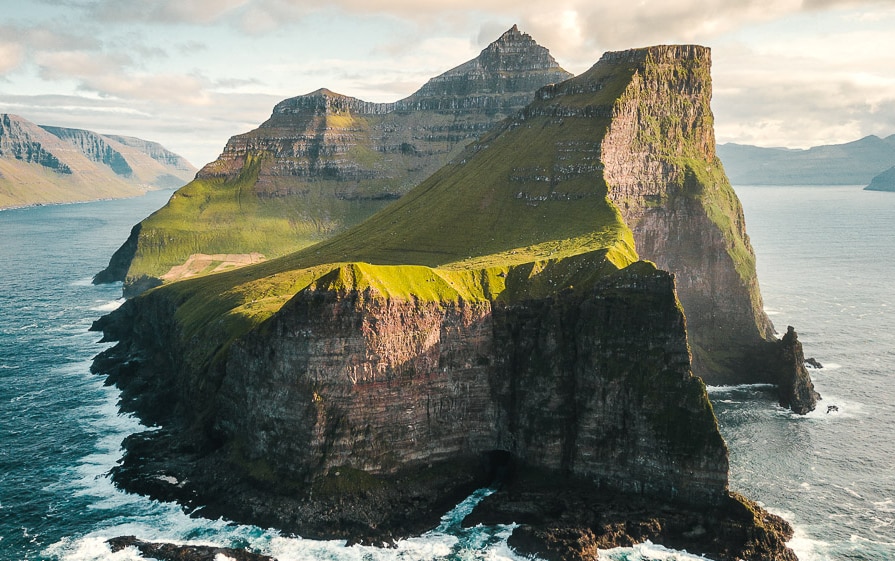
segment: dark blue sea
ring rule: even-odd
[[[517,559],[504,543],[512,527],[461,529],[458,522],[478,498],[472,497],[446,515],[440,528],[388,550],[285,537],[272,530],[188,517],[177,507],[117,491],[105,475],[120,457],[123,437],[142,428],[136,420],[116,412],[117,392],[88,372],[92,357],[106,347],[88,329],[93,320],[120,305],[120,285],[92,286],[89,281],[126,237],[131,226],[164,203],[170,192],[158,192],[136,199],[0,211],[0,560],[49,559],[68,560],[141,559],[134,550],[111,553],[103,540],[132,533],[143,539],[247,547],[287,560],[401,561]],[[710,393],[731,451],[731,486],[792,521],[798,532],[791,544],[802,560],[895,560],[895,289],[895,194],[866,192],[857,187],[738,187],[758,261],[765,306],[779,330],[795,325],[808,355],[817,358],[825,368],[811,372],[824,399],[818,410],[803,419],[775,406],[766,387],[712,388]],[[606,560],[697,559],[653,544],[603,553]],[[838,411],[826,412],[827,405],[837,405]]]

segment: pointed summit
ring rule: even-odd
[[[546,48],[540,45],[529,35],[520,30],[514,25],[489,45],[475,58],[431,79],[413,95],[399,103],[423,103],[427,108],[444,109],[442,103],[437,107],[431,107],[431,98],[450,99],[453,106],[464,105],[462,98],[478,98],[478,103],[482,103],[482,95],[495,97],[488,105],[490,109],[506,111],[509,106],[521,106],[531,101],[531,92],[539,88],[538,84],[558,83],[571,78],[572,74],[562,69]]]

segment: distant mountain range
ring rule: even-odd
[[[730,143],[719,145],[716,150],[733,185],[867,185],[874,177],[895,165],[895,135],[884,138],[869,136],[849,143],[819,146],[806,149],[767,148]]]
[[[197,170],[187,160],[156,143],[132,137],[101,134],[86,130],[40,125],[13,114],[0,114],[0,208],[40,204],[70,202],[135,196],[152,189],[179,187],[192,179]]]

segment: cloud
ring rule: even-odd
[[[890,73],[893,41],[889,32],[842,30],[822,33],[818,38],[802,38],[797,46],[789,38],[768,39],[749,47],[743,44],[724,45],[713,50],[715,87],[713,104],[717,136],[720,142],[732,141],[769,146],[805,147],[848,141],[871,134],[886,136],[895,132],[895,76]]]
[[[87,7],[91,16],[101,21],[112,22],[145,22],[196,24],[211,24],[224,18],[239,8],[251,4],[251,0],[141,0],[137,2],[129,0],[100,0]]]
[[[101,48],[102,44],[100,40],[94,35],[90,34],[81,34],[69,32],[58,28],[52,28],[49,26],[41,26],[28,29],[26,33],[26,41],[30,48],[44,50],[72,50],[76,49],[91,50],[97,50]]]
[[[101,76],[120,73],[125,65],[131,61],[125,54],[108,54],[83,51],[36,52],[34,60],[39,69],[40,76],[46,80],[64,80],[68,79],[85,80]]]
[[[0,42],[0,75],[4,75],[14,70],[20,66],[24,59],[24,51],[20,45],[15,43]]]
[[[120,133],[167,140],[199,165],[216,155],[230,136],[256,127],[279,99],[324,87],[370,101],[393,101],[412,93],[429,78],[471,58],[514,23],[551,51],[562,66],[575,73],[588,69],[604,51],[673,42],[697,42],[713,46],[715,62],[715,112],[719,139],[791,145],[855,138],[861,134],[895,132],[895,85],[883,71],[892,68],[894,10],[890,2],[846,0],[632,0],[625,4],[604,0],[469,0],[424,2],[414,0],[149,0],[42,0],[41,18],[19,18],[14,26],[0,24],[0,76],[6,75],[5,90],[37,73],[48,90],[73,94],[57,115],[41,109],[46,116],[74,120],[76,101],[85,115],[109,124],[112,132],[123,124],[133,128]],[[818,14],[832,14],[842,29],[815,30]],[[754,29],[764,29],[765,36],[755,36]]]

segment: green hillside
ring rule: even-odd
[[[218,263],[236,265],[241,255],[256,253],[271,258],[291,253],[354,226],[400,197],[462,152],[464,148],[499,122],[529,104],[538,88],[572,77],[557,64],[547,50],[514,26],[475,58],[429,81],[413,95],[393,103],[371,103],[323,89],[282,101],[274,107],[271,117],[255,130],[231,138],[220,157],[203,168],[192,183],[180,190],[170,203],[140,223],[95,282],[124,281],[126,294],[132,295],[158,283],[204,272],[184,266],[192,257],[213,255]]]
[[[173,299],[186,335],[218,347],[222,338],[229,341],[271,316],[297,292],[310,286],[334,288],[371,288],[387,296],[433,300],[517,299],[585,287],[604,274],[625,267],[637,260],[632,233],[607,197],[607,188],[590,142],[598,142],[605,133],[611,108],[634,71],[628,66],[599,66],[565,84],[564,95],[557,99],[539,99],[516,118],[510,119],[398,201],[361,224],[329,240],[284,257],[229,272],[174,283],[154,291]]]

